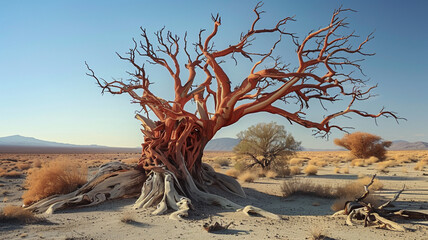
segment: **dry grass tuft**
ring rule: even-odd
[[[310,175],[316,175],[318,171],[318,170],[317,166],[313,165],[309,165],[305,167],[303,171],[305,174]]]
[[[31,168],[31,164],[27,163],[18,163],[17,165],[16,163],[16,167],[20,170],[22,171],[25,170],[29,170],[27,169]]]
[[[290,165],[301,166],[305,160],[304,158],[293,158],[289,160],[289,163]]]
[[[234,168],[232,168],[228,169],[225,173],[227,175],[232,177],[236,179],[239,175],[240,174],[240,170],[239,172],[238,170]]]
[[[22,176],[22,173],[14,170],[0,169],[0,177],[11,178],[18,178]]]
[[[309,239],[312,240],[323,240],[327,238],[327,237],[323,230],[319,228],[314,228],[310,231],[310,235]]]
[[[284,181],[281,185],[281,190],[282,194],[284,197],[288,197],[292,195],[299,194],[315,196],[326,198],[336,198],[337,196],[334,189],[330,186],[326,185],[315,184],[311,182],[308,180],[303,180],[296,178],[292,178],[294,179]]]
[[[336,193],[339,199],[335,201],[331,207],[332,210],[337,211],[343,209],[346,201],[352,201],[361,196],[364,192],[364,185],[366,185],[370,182],[371,178],[366,176],[355,181],[347,184],[343,186],[336,187]],[[364,201],[371,204],[376,206],[379,202],[378,196],[373,194],[373,191],[379,190],[383,188],[383,184],[376,178],[373,183],[369,188],[370,194],[366,197]]]
[[[137,222],[135,220],[135,218],[133,214],[129,212],[125,212],[125,214],[124,212],[120,219],[121,222],[129,224]]]
[[[244,162],[240,161],[239,161],[235,163],[233,167],[235,167],[233,168],[241,172],[245,170],[246,166],[246,164]]]
[[[216,157],[214,160],[214,162],[222,167],[226,167],[230,165],[230,159],[220,157]]]
[[[423,171],[425,167],[428,163],[428,159],[423,159],[425,160],[419,160],[421,161],[417,162],[414,168],[414,170],[421,171]]]
[[[301,170],[299,166],[291,166],[290,169],[290,175],[296,175],[301,174]]]
[[[40,168],[42,165],[42,161],[39,159],[35,159],[32,164],[34,165],[31,167],[36,168]]]
[[[30,211],[19,206],[8,205],[3,208],[0,213],[0,222],[3,223],[34,223],[42,221],[44,221],[44,219],[36,216]]]
[[[334,169],[334,173],[339,174],[341,169],[339,167],[335,167]]]
[[[349,174],[349,168],[347,165],[343,170],[344,175],[345,174]]]
[[[278,175],[279,174],[274,171],[270,170],[269,170],[265,172],[265,176],[268,178],[273,179],[277,177]]]
[[[70,193],[87,182],[87,169],[78,164],[70,162],[64,161],[58,161],[48,162],[42,165],[42,167],[38,169],[30,169],[25,182],[25,185],[28,190],[22,196],[24,204],[28,205],[47,197],[56,194],[63,194]]]
[[[383,171],[387,169],[389,167],[394,167],[400,164],[395,160],[388,160],[386,161],[380,162],[377,164],[377,168],[379,171]]]
[[[352,160],[350,165],[353,166],[360,167],[367,166],[366,161],[365,163],[365,159],[357,158]]]
[[[258,180],[258,174],[254,172],[249,171],[245,171],[245,172],[238,176],[238,180],[245,182],[254,182],[257,178]]]

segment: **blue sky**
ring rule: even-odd
[[[222,19],[219,35],[214,40],[219,48],[236,42],[241,32],[247,31],[254,17],[252,10],[258,1],[0,1],[0,137],[18,134],[46,140],[77,144],[94,144],[123,147],[138,147],[142,141],[139,122],[133,118],[138,106],[131,104],[127,96],[100,95],[101,90],[92,79],[86,76],[85,60],[89,63],[97,75],[106,79],[126,77],[125,71],[133,69],[116,57],[115,52],[124,53],[132,46],[132,37],[138,37],[140,25],[151,34],[164,26],[180,36],[188,30],[190,42],[195,42],[200,28],[212,29],[211,13],[219,13]],[[355,127],[355,131],[371,132],[389,140],[428,141],[428,131],[426,127],[428,120],[428,80],[425,71],[428,60],[428,34],[426,30],[428,2],[424,1],[266,1],[263,8],[262,24],[269,24],[283,17],[294,16],[297,21],[289,23],[289,30],[302,37],[309,31],[328,24],[333,10],[341,6],[359,11],[348,15],[351,28],[363,37],[374,31],[375,38],[368,44],[367,50],[377,54],[363,62],[363,67],[372,84],[380,84],[376,91],[379,96],[360,105],[362,109],[376,112],[383,106],[408,119],[397,124],[393,119],[380,119],[377,126],[373,120],[357,117],[343,120],[343,125]],[[220,131],[216,137],[235,137],[237,133],[256,123],[269,120],[282,124],[307,148],[334,148],[332,140],[344,134],[337,131],[333,132],[329,140],[313,138],[312,131],[297,125],[291,125],[280,117],[264,114],[256,114]],[[158,68],[149,73],[156,93],[167,99],[173,93],[165,88],[171,81]],[[284,40],[284,59],[291,62],[296,60],[293,54],[294,45]],[[246,73],[245,64],[240,64],[230,73],[232,79],[242,79],[241,73]],[[313,115],[327,114],[319,109],[313,109]],[[266,39],[260,39],[261,47]]]

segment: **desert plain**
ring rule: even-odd
[[[238,178],[247,196],[243,198],[222,192],[217,192],[238,204],[256,206],[280,216],[282,220],[274,220],[257,216],[248,217],[242,213],[196,202],[193,203],[194,209],[189,212],[189,218],[178,221],[169,219],[167,215],[154,216],[150,213],[155,209],[132,209],[136,197],[108,201],[95,206],[60,210],[51,215],[37,214],[44,220],[33,223],[27,223],[1,220],[0,225],[0,239],[145,239],[416,239],[428,239],[428,221],[397,220],[396,222],[405,227],[406,232],[398,232],[371,226],[364,227],[363,221],[355,221],[353,226],[346,226],[344,216],[330,216],[336,211],[331,208],[338,200],[334,198],[318,197],[317,194],[302,191],[291,194],[284,194],[284,182],[303,182],[312,184],[319,188],[327,187],[333,189],[377,174],[378,188],[369,192],[380,202],[389,201],[405,184],[405,189],[393,204],[395,208],[428,213],[428,151],[389,151],[386,160],[381,162],[349,158],[347,152],[335,151],[333,152],[300,152],[287,162],[287,169],[295,169],[286,176],[259,173],[251,179]],[[26,191],[25,180],[28,171],[49,161],[79,162],[88,168],[88,175],[94,174],[99,166],[109,161],[122,161],[126,163],[134,163],[138,161],[140,153],[91,153],[61,154],[57,153],[43,154],[0,154],[0,208],[11,205],[22,206],[22,194]],[[220,172],[229,174],[234,167],[240,160],[230,152],[205,152],[203,160]],[[225,225],[229,225],[228,229],[209,233],[203,229],[203,224],[216,222]],[[309,165],[316,166],[316,170],[305,175],[305,168]],[[238,170],[238,174],[243,174],[243,170]],[[257,169],[251,171],[257,173]]]

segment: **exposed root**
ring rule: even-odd
[[[264,217],[277,220],[281,220],[281,217],[277,215],[264,210],[260,208],[255,207],[250,205],[248,205],[242,209],[238,209],[237,211],[241,211],[247,215],[249,216],[256,215],[260,215]]]
[[[246,197],[246,195],[241,186],[235,179],[231,177],[221,173],[216,172],[210,165],[203,163],[202,166],[203,171],[202,176],[204,181],[206,185],[216,185],[218,186],[222,189],[230,193],[232,193],[244,198]]]
[[[264,217],[278,220],[282,218],[274,214],[253,206],[248,206],[244,207],[225,198],[214,194],[202,191],[197,187],[192,177],[185,166],[183,167],[184,177],[182,181],[183,187],[172,172],[166,170],[159,172],[152,171],[147,178],[142,172],[120,162],[112,162],[101,166],[96,175],[87,183],[79,189],[69,194],[51,196],[27,207],[27,209],[36,212],[44,212],[50,214],[59,209],[78,206],[90,206],[98,204],[110,199],[114,199],[129,196],[136,196],[141,190],[141,195],[135,203],[133,208],[146,208],[154,206],[157,208],[151,214],[158,215],[166,213],[169,209],[174,211],[170,214],[170,219],[178,220],[188,216],[188,211],[193,208],[191,201],[186,195],[197,201],[230,209],[242,212],[249,216],[256,215],[260,215]],[[209,165],[204,165],[203,171],[203,181],[208,185],[218,185],[223,189],[241,196],[246,196],[238,182],[234,179],[222,174],[215,172]]]
[[[187,198],[177,192],[175,185],[179,186],[179,184],[176,180],[174,176],[171,172],[166,171],[165,173],[152,172],[149,177],[144,184],[140,196],[134,205],[134,208],[147,208],[156,204],[157,204],[157,209],[151,213],[154,215],[159,215],[165,213],[169,208],[175,210],[170,216],[170,220],[171,219],[177,220],[188,216],[188,210],[192,208],[191,201]]]
[[[43,212],[50,214],[59,209],[72,206],[90,206],[95,205],[110,199],[114,199],[138,194],[145,179],[145,176],[140,171],[120,162],[113,162],[102,165],[96,175],[86,184],[77,190],[71,193],[63,195],[55,195],[44,199],[30,206],[26,207],[29,210],[36,212]]]

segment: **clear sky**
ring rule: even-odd
[[[101,95],[101,89],[87,76],[84,61],[88,62],[97,75],[106,79],[125,77],[125,70],[132,70],[129,65],[118,59],[114,52],[125,53],[132,45],[132,37],[138,37],[140,26],[147,29],[148,33],[153,33],[164,26],[180,36],[188,30],[190,42],[195,42],[200,28],[212,29],[211,13],[219,13],[222,19],[219,35],[214,40],[217,46],[225,46],[237,42],[240,33],[248,30],[254,17],[252,10],[258,1],[146,1],[142,0],[106,1],[0,1],[0,137],[17,134],[46,140],[76,144],[95,144],[122,147],[137,147],[142,141],[142,135],[139,130],[141,124],[133,117],[138,106],[130,103],[128,96]],[[428,22],[428,0],[398,1],[393,0],[365,1],[297,1],[280,0],[265,2],[263,9],[266,13],[262,17],[262,24],[268,24],[283,17],[295,16],[297,22],[290,22],[290,30],[302,38],[308,31],[328,24],[333,10],[340,6],[355,9],[357,13],[348,14],[350,25],[359,35],[365,36],[374,30],[375,37],[368,45],[367,49],[377,54],[363,62],[363,67],[372,84],[380,84],[376,91],[379,96],[360,105],[362,109],[377,113],[383,105],[409,120],[398,123],[391,119],[380,119],[377,126],[372,120],[355,117],[343,121],[345,125],[354,127],[356,131],[370,132],[389,140],[428,141],[428,81],[426,71],[428,63],[428,34],[426,30]],[[265,114],[256,114],[220,131],[216,137],[236,137],[237,133],[256,123],[264,121],[274,121],[285,126],[307,148],[334,148],[332,139],[343,136],[342,132],[334,131],[329,140],[314,138],[311,131],[297,125],[291,125],[282,118]],[[149,73],[155,90],[166,99],[171,94],[171,90],[165,90],[171,81],[155,70]],[[284,40],[284,59],[295,62],[294,45]],[[246,70],[239,64],[230,74],[232,79],[239,78],[237,72]],[[327,114],[319,109],[313,109],[314,114]]]

